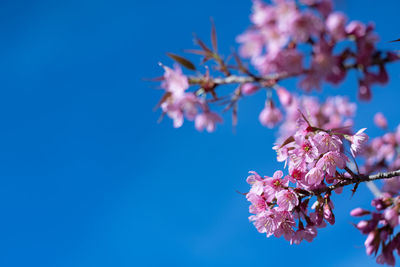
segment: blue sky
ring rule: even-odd
[[[156,63],[172,64],[164,52],[178,52],[192,47],[192,32],[207,40],[209,33],[209,17],[215,17],[221,50],[227,53],[234,44],[234,38],[249,25],[251,1],[185,1],[181,0],[157,1],[5,1],[0,4],[0,266],[246,266],[250,265],[265,266],[375,266],[374,260],[364,255],[364,237],[349,224],[355,221],[347,214],[355,206],[368,206],[372,196],[363,185],[352,199],[347,191],[336,202],[336,226],[322,229],[314,242],[291,247],[286,241],[262,236],[248,221],[248,204],[244,197],[234,192],[248,190],[245,180],[248,170],[256,170],[266,175],[283,166],[274,162],[275,156],[271,148],[275,133],[263,127],[256,121],[264,100],[262,95],[251,97],[240,104],[239,123],[236,133],[232,133],[229,119],[212,134],[195,132],[192,122],[187,123],[180,129],[174,129],[169,118],[157,124],[160,113],[152,111],[161,95],[156,84],[145,82],[142,78],[159,76],[163,73]],[[347,12],[351,18],[364,21],[375,20],[383,48],[398,49],[400,45],[386,42],[400,37],[398,18],[398,0],[386,0],[383,5],[372,0],[358,1],[340,1],[336,7]],[[360,104],[356,126],[368,127],[371,135],[382,134],[372,125],[372,116],[377,110],[385,113],[391,126],[395,127],[399,121],[398,110],[400,64],[390,66],[392,81],[387,87],[373,87],[374,97],[370,104]],[[356,91],[355,77],[350,77],[344,85],[336,89],[329,88],[322,94],[347,94],[355,101]]]

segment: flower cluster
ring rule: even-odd
[[[376,259],[377,262],[381,264],[395,265],[395,259],[392,252],[396,251],[400,256],[400,234],[398,230],[400,215],[400,178],[399,176],[384,180],[382,189],[378,192],[376,197],[371,203],[375,210],[374,212],[359,208],[354,209],[350,215],[357,217],[370,215],[370,219],[358,222],[355,227],[368,236],[365,242],[366,252],[368,255],[380,253]],[[392,171],[400,169],[400,155],[399,151],[400,143],[400,124],[394,132],[386,132],[383,136],[374,138],[365,148],[361,155],[365,158],[364,165],[360,167],[363,173],[373,173],[379,171]],[[374,117],[374,121],[377,126],[383,129],[387,129],[387,121],[382,113],[377,113]]]
[[[333,192],[340,193],[344,186],[354,184],[353,194],[359,183],[379,179],[386,179],[372,204],[376,211],[372,212],[358,208],[351,212],[353,216],[371,215],[370,219],[359,222],[355,227],[368,236],[365,242],[367,254],[379,254],[376,262],[394,265],[393,251],[400,253],[400,234],[398,230],[400,207],[400,125],[392,132],[388,131],[388,122],[381,112],[374,116],[374,123],[386,132],[383,136],[375,138],[369,143],[365,128],[353,132],[352,125],[356,106],[345,97],[329,97],[322,103],[316,97],[300,96],[283,88],[280,84],[281,80],[299,77],[299,87],[305,91],[320,89],[325,82],[337,85],[344,81],[349,71],[354,70],[358,72],[358,99],[371,100],[371,86],[375,84],[385,85],[389,80],[386,64],[400,59],[397,53],[377,49],[378,36],[374,31],[374,24],[348,20],[345,14],[333,10],[332,0],[272,0],[270,4],[254,0],[250,28],[236,38],[239,45],[239,55],[233,53],[234,64],[219,53],[217,45],[216,28],[211,26],[211,48],[198,38],[194,39],[200,49],[187,51],[202,57],[204,74],[188,59],[169,53],[172,59],[189,70],[196,71],[196,76],[185,75],[177,64],[173,69],[165,66],[161,86],[165,92],[159,104],[164,114],[172,119],[174,127],[181,127],[185,119],[193,121],[196,129],[212,132],[223,119],[211,109],[211,105],[225,105],[224,111],[232,109],[232,123],[237,124],[238,103],[242,98],[266,90],[267,98],[258,118],[264,127],[273,128],[280,124],[278,137],[274,149],[277,153],[277,160],[284,163],[288,170],[287,176],[281,171],[276,171],[272,177],[262,177],[254,171],[246,180],[252,187],[246,196],[250,203],[250,218],[259,232],[278,237],[282,236],[292,244],[298,244],[303,240],[312,241],[317,234],[317,229],[335,223],[331,198]],[[220,95],[219,86],[236,84],[235,89],[227,95]],[[362,166],[358,166],[355,157],[363,157]],[[242,58],[248,59],[253,67],[249,68]],[[395,171],[391,173],[372,174],[382,171]],[[211,71],[219,72],[217,76],[211,75]],[[308,207],[313,198],[314,204]]]
[[[381,252],[376,259],[377,263],[395,266],[395,259],[393,253],[395,250],[400,256],[400,233],[396,229],[399,224],[400,217],[399,213],[400,207],[400,196],[388,193],[384,193],[381,197],[377,198],[372,201],[372,205],[376,210],[372,212],[359,208],[354,209],[351,213],[352,216],[358,217],[367,215],[371,215],[369,220],[362,220],[356,224],[356,228],[360,230],[362,233],[367,235],[367,239],[365,241],[366,252],[368,255],[377,254],[381,247]]]
[[[365,159],[365,163],[361,168],[363,173],[369,174],[377,171],[386,170],[391,171],[396,170],[400,168],[400,155],[399,151],[400,145],[400,125],[398,125],[396,129],[392,132],[388,131],[382,136],[372,139],[370,143],[366,148],[362,155]],[[388,128],[386,119],[382,113],[377,113],[374,118],[376,125],[384,129]],[[386,181],[391,183],[391,187],[394,188],[395,182],[399,179],[395,178],[391,178],[393,179]],[[400,188],[400,180],[398,186],[397,184],[397,188]],[[388,191],[391,188],[387,187]]]
[[[364,133],[360,131],[354,135],[338,133],[313,126],[303,114],[303,118],[298,119],[296,132],[281,144],[274,147],[277,152],[278,160],[288,166],[289,175],[284,176],[282,171],[276,171],[272,177],[262,177],[253,171],[246,181],[251,185],[251,189],[246,196],[251,203],[249,210],[253,215],[249,218],[254,224],[259,232],[266,233],[267,237],[273,235],[277,237],[284,236],[284,238],[292,243],[298,244],[303,240],[311,241],[317,235],[317,228],[325,227],[327,221],[330,225],[335,223],[335,218],[333,212],[333,204],[331,200],[331,192],[336,188],[335,193],[341,193],[341,182],[352,180],[352,173],[346,166],[349,159],[344,153],[345,149],[344,142],[347,138],[356,154],[363,149],[365,141],[360,141],[360,135],[367,137]],[[317,200],[311,208],[315,211],[309,212],[308,204],[312,196],[316,196]]]
[[[217,114],[210,111],[205,100],[197,97],[194,93],[185,91],[189,88],[188,78],[182,74],[181,68],[176,64],[174,70],[168,67],[164,67],[165,71],[164,80],[161,87],[167,91],[161,103],[161,107],[164,113],[168,115],[173,120],[173,124],[175,128],[181,127],[185,117],[190,120],[195,120],[195,126],[197,130],[203,130],[204,128],[209,132],[213,132],[215,129],[216,122],[222,122],[222,118]],[[204,113],[198,113],[199,107]]]
[[[294,97],[293,95],[291,103],[287,105],[283,105],[286,116],[285,119],[279,129],[279,137],[278,141],[282,141],[293,134],[297,131],[297,122],[303,116],[300,114],[305,114],[308,120],[313,126],[324,129],[334,129],[338,132],[345,133],[349,133],[350,129],[353,124],[352,118],[354,117],[356,109],[355,103],[349,102],[347,98],[341,96],[329,97],[322,103],[315,97],[306,96],[300,97]]]
[[[180,127],[185,119],[195,120],[196,129],[214,131],[216,124],[222,121],[221,117],[210,109],[211,104],[227,105],[225,110],[232,109],[233,125],[237,120],[237,104],[240,99],[264,89],[268,91],[266,103],[259,116],[261,124],[271,129],[284,118],[282,111],[272,100],[272,92],[276,93],[284,110],[297,104],[289,92],[278,84],[281,80],[299,76],[299,87],[307,91],[321,88],[324,81],[336,85],[343,82],[349,70],[356,70],[359,74],[358,94],[360,99],[368,101],[371,97],[371,84],[386,84],[389,80],[385,64],[399,59],[398,55],[390,51],[386,52],[376,49],[377,38],[373,24],[364,24],[358,21],[348,21],[343,13],[333,11],[332,0],[274,0],[271,5],[255,0],[251,17],[253,25],[244,33],[237,37],[240,57],[235,54],[236,66],[227,61],[218,53],[215,27],[212,28],[212,48],[208,47],[203,41],[195,39],[201,49],[188,51],[203,57],[202,63],[214,61],[215,65],[205,67],[205,74],[201,74],[188,59],[169,53],[170,57],[189,70],[197,70],[197,76],[184,75],[178,66],[173,69],[165,67],[162,86],[167,92],[161,100],[162,111],[174,120],[174,127]],[[220,97],[216,89],[224,84],[239,84],[232,94]],[[241,57],[249,60],[259,73],[254,73],[242,61]],[[220,71],[225,77],[212,77],[210,70]],[[196,88],[189,93],[191,87]],[[198,115],[200,109],[203,113]]]
[[[241,44],[239,52],[242,57],[251,59],[251,63],[261,74],[266,75],[273,73],[285,73],[289,76],[303,76],[299,84],[304,90],[320,89],[323,81],[334,84],[338,84],[344,80],[349,69],[355,66],[362,70],[363,77],[359,81],[359,98],[368,101],[371,97],[370,85],[375,84],[385,84],[389,80],[385,67],[385,62],[398,59],[394,53],[388,53],[384,59],[379,54],[375,47],[378,37],[374,32],[374,24],[364,24],[358,21],[348,21],[343,13],[333,11],[331,0],[303,0],[298,3],[293,0],[276,0],[271,4],[266,4],[258,0],[253,3],[253,12],[251,16],[252,27],[243,34],[237,37],[237,41]],[[345,40],[355,42],[355,50],[347,47],[336,53],[337,45]],[[312,54],[308,65],[305,64],[306,58],[304,51],[305,45],[311,46]],[[378,65],[378,71],[372,71],[372,65]]]

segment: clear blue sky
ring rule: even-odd
[[[248,221],[248,204],[244,197],[234,192],[248,190],[245,180],[248,170],[256,170],[266,175],[283,166],[276,163],[271,149],[274,133],[261,126],[256,119],[264,100],[260,94],[241,103],[237,133],[233,135],[229,120],[213,134],[197,133],[191,123],[185,123],[181,129],[174,129],[169,118],[157,125],[159,113],[152,110],[161,95],[154,84],[144,82],[142,78],[162,75],[157,61],[172,64],[164,52],[179,52],[192,46],[192,32],[206,39],[209,35],[209,17],[215,17],[221,49],[227,54],[234,43],[235,36],[245,30],[249,22],[251,1],[174,0],[164,1],[100,1],[10,1],[2,0],[0,7],[0,266],[80,267],[97,266],[327,266],[375,266],[374,260],[364,255],[364,237],[349,223],[355,221],[347,213],[358,205],[368,207],[371,195],[363,186],[352,200],[348,192],[336,201],[336,225],[321,230],[315,242],[292,246],[283,240],[262,236]],[[375,20],[382,39],[381,47],[400,48],[400,44],[389,44],[385,42],[400,37],[398,0],[367,1],[340,1],[339,8],[349,13],[352,18],[364,21]],[[373,127],[371,118],[375,111],[384,111],[393,127],[400,121],[398,105],[400,95],[399,64],[390,66],[393,81],[385,88],[373,87],[374,99],[370,105],[361,104],[357,127],[367,126],[370,134],[381,134]],[[353,76],[340,89],[325,89],[325,93],[349,94],[355,100],[356,86]]]

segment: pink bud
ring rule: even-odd
[[[276,89],[277,93],[280,103],[284,106],[289,106],[291,104],[292,100],[292,96],[289,91],[282,87],[279,87]]]
[[[362,100],[368,101],[370,100],[372,96],[370,86],[367,82],[363,81],[359,81],[359,86],[358,97]]]
[[[367,238],[364,243],[365,247],[366,247],[366,251],[367,255],[371,255],[374,251],[377,251],[379,247],[379,240],[380,239],[376,240],[377,236],[375,231],[373,231],[369,233]]]
[[[245,95],[250,95],[256,92],[259,88],[259,87],[251,83],[246,83],[242,85],[241,90],[242,94]]]
[[[395,228],[399,223],[399,213],[393,208],[389,208],[391,209],[386,209],[384,213],[384,217],[386,221],[387,221],[392,228]]]
[[[272,101],[268,100],[265,105],[265,107],[262,111],[259,116],[259,120],[263,126],[265,126],[269,128],[272,128],[278,123],[282,120],[282,114],[279,109],[277,109],[274,105]]]
[[[368,221],[363,220],[359,222],[356,226],[359,230],[361,230],[365,229],[368,225]]]
[[[331,224],[332,226],[335,222],[335,217],[331,210],[331,209],[328,204],[325,204],[323,207],[324,216],[325,220]]]
[[[350,213],[351,216],[358,217],[366,215],[370,213],[368,210],[365,210],[361,208],[357,208],[353,209]]]
[[[383,129],[386,129],[387,127],[387,121],[384,115],[382,114],[384,113],[379,112],[375,114],[374,119],[374,123],[379,127]]]

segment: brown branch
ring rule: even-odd
[[[237,75],[229,75],[225,77],[207,78],[215,85],[233,84],[252,83],[256,82],[257,83],[268,83],[273,82],[275,83],[282,79],[284,79],[299,76],[305,74],[309,72],[309,70],[304,70],[299,73],[286,73],[288,72],[276,73],[262,76],[252,75],[245,76]],[[393,61],[388,57],[381,58],[373,58],[371,66],[385,64]],[[189,76],[188,78],[190,84],[203,84],[205,81],[205,77],[201,76]],[[346,69],[357,69],[360,67],[356,63],[348,64],[342,67]],[[400,53],[397,54],[400,56]]]
[[[383,179],[387,179],[392,178],[398,176],[400,176],[400,170],[396,170],[396,171],[381,173],[370,175],[356,175],[351,179],[349,179],[343,180],[336,184],[322,188],[317,189],[313,190],[305,190],[300,193],[303,196],[316,196],[321,194],[322,193],[329,192],[334,190],[348,185],[361,183],[364,182],[368,182]]]
[[[300,74],[276,73],[278,74],[274,74],[262,76],[246,76],[230,75],[226,77],[222,77],[210,78],[213,82],[213,84],[218,85],[243,83],[262,82],[266,82],[275,81],[286,78],[293,77]],[[203,83],[205,78],[201,76],[190,76],[188,77],[190,85],[191,84],[199,84]]]

